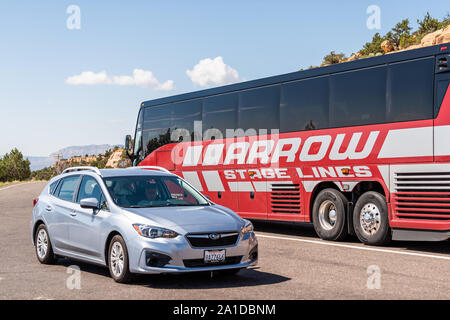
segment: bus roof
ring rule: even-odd
[[[192,92],[171,96],[161,98],[142,102],[141,107],[157,106],[163,104],[194,99],[231,92],[292,81],[327,75],[329,74],[348,71],[380,65],[414,59],[441,54],[450,53],[450,43],[447,43],[438,45],[388,54],[342,63],[300,71],[274,76],[254,80]]]

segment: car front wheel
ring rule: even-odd
[[[110,274],[113,279],[117,282],[122,283],[127,283],[131,281],[132,275],[129,270],[128,257],[128,253],[126,245],[124,239],[119,235],[115,235],[112,239],[109,246],[108,257],[108,261]]]

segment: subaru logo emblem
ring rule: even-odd
[[[217,240],[221,237],[220,234],[216,233],[212,233],[207,236],[212,240]]]

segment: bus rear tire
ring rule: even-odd
[[[313,224],[316,232],[321,239],[335,241],[343,240],[348,234],[346,214],[348,206],[348,201],[340,191],[330,188],[321,191],[317,196],[314,202],[313,209]]]
[[[389,243],[391,240],[391,230],[389,226],[389,217],[386,199],[384,196],[377,192],[369,191],[360,196],[355,205],[353,215],[353,223],[355,232],[359,240],[363,243],[369,245],[383,245]]]

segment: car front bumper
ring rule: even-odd
[[[140,236],[128,245],[129,266],[132,273],[158,274],[165,273],[178,273],[208,271],[216,271],[229,269],[246,268],[257,264],[258,254],[258,243],[255,234],[252,232],[244,236],[240,234],[237,243],[231,246],[202,248],[192,247],[186,238],[181,235],[173,239],[148,239]],[[225,250],[226,254],[226,262],[222,264],[203,264],[205,250]],[[153,264],[149,266],[149,256],[155,255],[159,257],[167,257],[171,259],[164,265]]]

